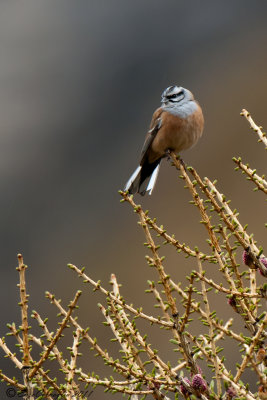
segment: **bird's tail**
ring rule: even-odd
[[[145,195],[147,191],[151,195],[155,185],[159,171],[160,163],[160,159],[151,164],[144,162],[143,166],[139,166],[134,172],[126,184],[124,190],[129,192],[130,194],[139,193],[142,195]]]

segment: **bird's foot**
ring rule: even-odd
[[[171,151],[172,150],[168,149],[165,151],[165,154],[167,158],[168,162],[170,160],[171,156],[170,157]]]

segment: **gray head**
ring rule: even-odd
[[[194,101],[194,98],[192,93],[188,90],[182,87],[175,86],[171,86],[164,90],[162,94],[162,103],[166,106],[175,106],[175,105],[179,106],[190,101]]]
[[[175,86],[171,86],[164,90],[162,97],[162,108],[166,111],[172,114],[180,117],[185,118],[189,116],[197,110],[197,103],[194,99],[193,94],[188,90],[182,87]]]

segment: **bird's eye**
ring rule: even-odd
[[[167,97],[170,99],[176,98],[177,96],[177,94],[172,94],[174,95],[168,95]]]

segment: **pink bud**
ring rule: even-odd
[[[192,387],[196,390],[201,392],[205,392],[207,390],[207,386],[206,382],[200,374],[196,374],[193,378],[192,383]]]
[[[266,267],[267,270],[267,259],[265,257],[261,257],[263,258],[260,258],[261,263]],[[267,275],[263,275],[265,274],[259,269],[259,271],[262,276],[266,276]]]
[[[228,304],[233,307],[236,307],[236,301],[235,296],[231,296],[228,300]]]
[[[227,390],[226,392],[228,397],[229,398],[231,399],[237,395],[235,390],[231,385]]]
[[[244,250],[243,253],[242,257],[243,261],[243,263],[249,267],[249,268],[253,269],[257,269],[257,268],[254,263],[252,258],[246,250]]]

